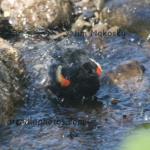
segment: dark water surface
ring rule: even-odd
[[[9,148],[12,150],[49,150],[73,150],[78,149],[87,150],[117,150],[126,135],[130,133],[131,130],[139,124],[150,121],[150,70],[149,50],[137,41],[133,42],[130,38],[127,37],[123,39],[118,37],[108,40],[106,44],[106,48],[101,52],[92,45],[93,48],[87,48],[87,44],[83,39],[67,38],[57,42],[31,38],[26,38],[16,42],[13,44],[22,51],[22,59],[24,60],[27,72],[28,85],[26,90],[25,103],[22,107],[18,109],[14,120],[15,122],[10,125],[0,128],[0,150],[8,150]],[[100,103],[92,106],[66,107],[55,105],[51,102],[52,97],[47,94],[45,87],[48,81],[48,68],[53,61],[52,54],[59,56],[68,47],[73,49],[80,48],[86,49],[90,53],[91,57],[95,58],[102,66],[105,73],[121,63],[122,63],[128,60],[137,60],[145,66],[146,70],[143,79],[134,79],[125,85],[114,86],[102,85],[96,96],[103,102],[104,106],[102,107]],[[29,120],[36,121],[45,120],[50,123],[44,123],[40,125],[36,123],[32,125],[30,124],[24,124]],[[111,104],[112,99],[116,99],[120,102],[116,105]],[[25,120],[24,121],[16,122],[17,119]]]

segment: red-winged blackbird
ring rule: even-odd
[[[88,57],[87,53],[85,51],[81,50],[69,50],[61,56],[56,57],[54,62],[57,62],[50,67],[50,72],[49,72],[51,79],[50,84],[50,88],[53,93],[58,97],[62,99],[64,99],[64,101],[68,101],[72,102],[72,103],[81,101],[82,99],[86,99],[91,97],[96,93],[99,88],[100,85],[99,78],[101,76],[102,72],[101,66],[94,60]]]

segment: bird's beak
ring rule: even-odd
[[[62,87],[66,87],[70,86],[71,82],[71,81],[65,78],[62,74],[62,67],[60,64],[57,68],[56,73],[56,77],[57,81],[61,86]]]
[[[102,74],[102,69],[100,65],[96,68],[96,72],[98,76],[101,76]]]
[[[101,76],[103,71],[101,65],[93,59],[91,57],[90,60],[96,64],[97,68],[96,67],[96,72],[98,76]]]

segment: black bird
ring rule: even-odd
[[[84,99],[90,99],[96,93],[99,88],[100,84],[99,79],[102,73],[102,69],[100,65],[95,60],[90,58],[86,52],[82,50],[67,50],[63,55],[56,58],[55,57],[55,62],[50,68],[49,74],[51,78],[49,89],[59,98],[63,101],[74,103],[76,103],[80,102]]]

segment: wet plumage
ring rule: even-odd
[[[65,101],[78,102],[82,100],[83,99],[87,99],[91,97],[96,93],[99,88],[100,85],[99,78],[101,76],[102,70],[100,65],[93,59],[89,57],[85,51],[81,50],[67,50],[63,55],[56,58],[56,63],[55,63],[50,67],[50,71],[49,74],[51,77],[50,88],[53,93],[58,97],[65,100]]]

